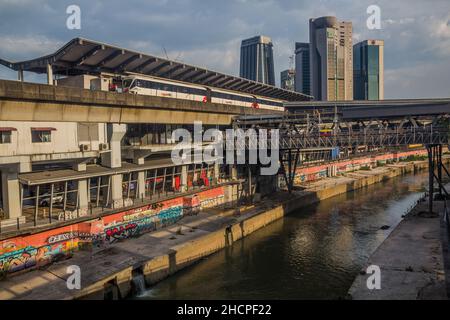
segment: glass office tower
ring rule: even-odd
[[[347,100],[353,100],[353,62],[352,27],[352,23],[339,21],[335,17],[329,16],[314,19],[310,19],[310,58],[311,92],[316,100],[332,101]]]
[[[240,69],[240,77],[271,85],[275,85],[274,63],[273,52],[273,45],[270,38],[265,36],[256,36],[242,41],[241,46]]]
[[[354,57],[354,100],[384,100],[384,40],[365,40],[354,45],[353,51]]]
[[[295,47],[295,68],[296,72],[295,79],[295,91],[309,95],[311,95],[310,78],[310,47],[309,43],[296,42]]]

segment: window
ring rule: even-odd
[[[32,132],[32,143],[40,143],[51,142],[51,133],[53,130],[57,130],[54,128],[31,128]]]
[[[6,144],[11,143],[11,131],[0,131],[0,144]]]

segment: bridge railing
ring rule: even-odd
[[[449,132],[447,127],[434,127],[431,126],[423,128],[391,129],[367,130],[355,131],[325,135],[321,133],[307,133],[289,132],[280,133],[278,141],[278,145],[274,145],[269,137],[263,141],[259,141],[256,137],[235,140],[235,147],[241,149],[256,149],[262,146],[266,147],[270,149],[274,147],[282,150],[297,149],[325,148],[342,147],[356,147],[360,146],[377,147],[398,147],[416,144],[447,144],[449,140]]]

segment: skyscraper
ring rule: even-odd
[[[241,46],[240,69],[240,77],[271,85],[275,85],[273,50],[273,45],[270,38],[265,36],[257,36],[242,41]]]
[[[297,42],[295,46],[295,68],[296,72],[295,79],[295,91],[298,92],[310,95],[311,94],[310,79],[310,47],[309,43],[305,43]]]
[[[353,100],[353,69],[352,22],[340,22],[334,17],[327,16],[314,19],[310,19],[310,66],[312,93],[316,100],[326,100],[330,101],[339,100]]]
[[[354,75],[354,100],[384,100],[384,40],[365,40],[354,45],[353,49]]]
[[[280,74],[280,80],[281,88],[284,89],[292,91],[294,91],[295,83],[295,70],[293,69],[289,69],[282,71]]]

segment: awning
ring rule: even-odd
[[[12,127],[0,127],[0,132],[6,132],[13,131],[17,131],[17,129]]]
[[[58,129],[51,127],[32,127],[31,130],[34,131],[55,131]]]
[[[133,163],[123,162],[121,167],[117,168],[109,168],[95,164],[87,166],[86,171],[78,171],[71,169],[66,169],[47,171],[20,173],[18,176],[20,182],[25,185],[37,185],[60,182],[86,179],[118,174],[127,174],[147,170],[170,168],[180,166],[172,162],[171,158],[148,160],[142,165],[135,164]],[[193,162],[185,163],[185,165],[193,164]]]

